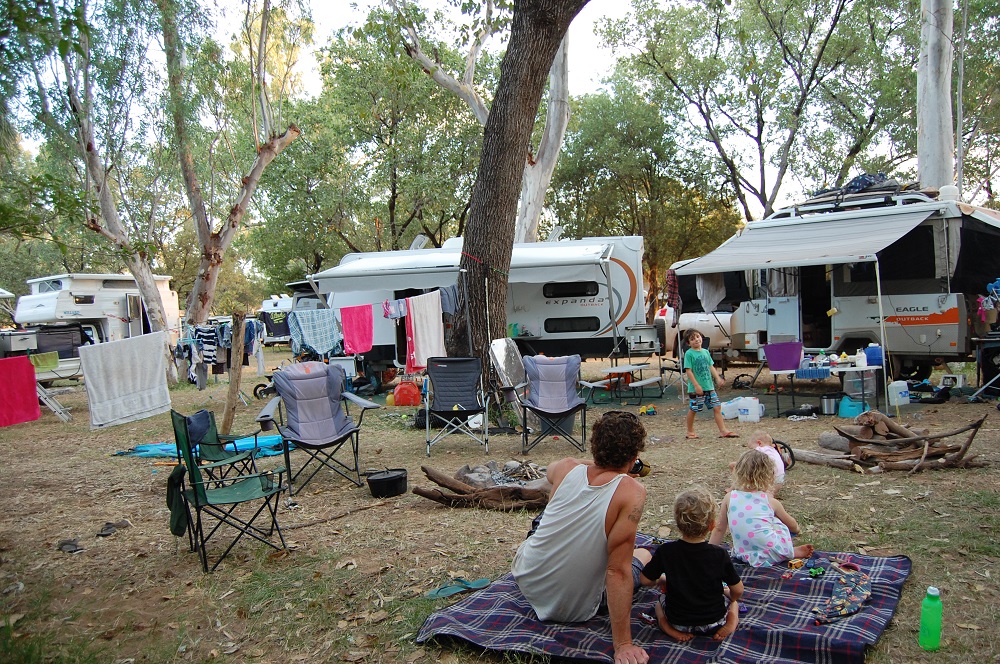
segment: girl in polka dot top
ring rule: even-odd
[[[732,533],[732,557],[756,567],[768,566],[795,558],[809,558],[813,552],[813,546],[808,544],[793,546],[792,535],[798,533],[799,528],[796,520],[787,513],[780,502],[768,494],[775,481],[774,465],[767,455],[754,449],[745,451],[736,463],[734,470],[734,488],[723,500],[715,527],[709,540],[711,544],[721,545],[728,531]]]

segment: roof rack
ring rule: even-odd
[[[830,191],[808,199],[803,203],[780,209],[769,215],[768,219],[778,219],[804,216],[809,214],[834,212],[852,209],[878,208],[932,202],[938,199],[938,189],[909,190],[896,185],[890,188],[882,187],[848,194],[840,190]]]

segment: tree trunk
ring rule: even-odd
[[[227,436],[232,429],[240,393],[240,388],[242,375],[244,347],[245,324],[246,314],[242,312],[232,312],[232,343],[229,370],[229,385],[220,428],[220,433]]]
[[[464,243],[461,265],[468,288],[470,319],[468,323],[473,348],[478,349],[484,361],[484,370],[489,366],[488,351],[490,339],[506,336],[506,315],[507,285],[518,202],[524,166],[524,155],[530,142],[533,125],[549,69],[571,21],[588,0],[522,0],[515,3],[508,47],[501,64],[501,74],[492,108],[485,127],[482,153],[476,180],[470,202],[470,217]]]
[[[938,187],[954,184],[954,169],[951,95],[953,8],[951,0],[921,0],[922,25],[921,32],[921,48],[917,79],[917,123],[918,179],[922,187]]]

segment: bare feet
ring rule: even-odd
[[[727,612],[725,624],[713,635],[713,640],[720,641],[733,634],[738,624],[739,618],[739,602],[732,602]]]
[[[807,559],[811,557],[814,551],[813,545],[809,544],[804,544],[793,548],[793,557],[798,558]]]
[[[700,438],[698,434],[693,432],[689,432],[685,435],[687,439],[695,439]]]
[[[655,607],[655,611],[659,627],[669,636],[679,642],[686,642],[691,640],[695,636],[691,633],[681,632],[674,628],[667,620],[660,602],[656,600]]]

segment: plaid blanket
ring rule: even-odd
[[[782,579],[787,568],[753,568],[737,564],[745,587],[743,600],[749,611],[740,614],[740,623],[735,633],[720,643],[701,636],[681,645],[639,619],[641,613],[653,614],[657,590],[644,587],[636,592],[632,613],[633,640],[648,651],[651,662],[695,664],[704,662],[789,663],[798,662],[863,663],[866,647],[875,643],[892,618],[911,567],[908,557],[874,557],[840,553],[816,553],[814,557],[836,558],[857,564],[871,578],[871,596],[858,613],[817,626],[814,608],[826,605],[840,579],[834,571],[813,579],[806,569],[795,570],[791,579]],[[491,650],[508,650],[606,662],[614,661],[610,622],[605,611],[585,623],[563,624],[539,621],[509,573],[486,588],[428,616],[417,637],[419,643],[436,636],[454,636]],[[640,533],[639,546],[646,546],[652,541]]]
[[[321,309],[317,310],[307,310],[293,311],[289,313],[287,319],[289,327],[291,349],[294,355],[304,351],[310,351],[321,356],[325,356],[335,350],[340,341],[340,335],[337,330],[336,311],[331,309]]]

